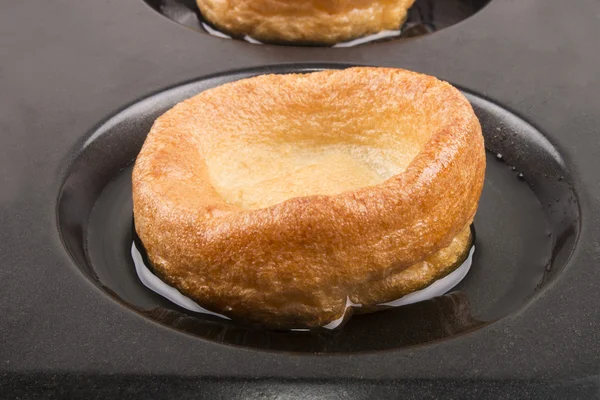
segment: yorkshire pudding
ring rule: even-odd
[[[454,87],[433,77],[399,69],[355,68],[306,74],[265,75],[225,84],[183,101],[156,120],[135,163],[133,174],[134,223],[154,271],[166,282],[207,309],[236,319],[278,328],[320,327],[343,316],[348,303],[361,304],[366,311],[425,287],[451,272],[464,258],[471,244],[470,226],[476,212],[485,174],[485,151],[480,125],[467,99]]]
[[[333,44],[386,30],[395,30],[399,28],[414,0],[196,0],[201,13],[207,21],[219,29],[235,36],[247,35],[260,41],[269,42],[292,42]]]

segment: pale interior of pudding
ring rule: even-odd
[[[363,145],[339,144],[325,145],[285,143],[278,146],[253,146],[246,149],[237,149],[236,158],[222,161],[230,168],[211,168],[212,176],[218,175],[218,179],[213,179],[213,184],[222,197],[229,203],[248,209],[258,209],[277,204],[294,197],[314,195],[333,195],[380,183],[392,176],[404,171],[410,162],[419,151],[420,147],[407,142],[401,150],[380,148]]]
[[[402,96],[378,93],[383,91],[406,90],[406,88],[389,86],[366,92],[359,86],[354,96],[362,97],[360,108],[354,100],[339,103],[334,92],[305,93],[289,90],[293,95],[273,94],[272,89],[262,89],[253,86],[252,90],[241,88],[243,107],[235,108],[239,104],[232,100],[215,108],[215,118],[219,118],[217,126],[212,117],[203,118],[209,125],[200,128],[202,153],[212,185],[225,201],[245,209],[259,209],[280,203],[290,198],[314,195],[333,195],[379,184],[391,177],[403,172],[448,117],[446,107],[435,100],[435,95],[424,94],[415,102],[413,90],[410,95]],[[314,97],[314,104],[302,100]],[[208,129],[215,133],[202,134]]]

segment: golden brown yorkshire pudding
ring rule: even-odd
[[[266,42],[293,42],[333,44],[386,30],[399,29],[401,24],[405,19],[407,12],[415,0],[196,0],[199,8],[205,19],[219,29],[235,36],[248,35],[255,39]]]
[[[133,173],[134,224],[156,274],[207,309],[238,319],[280,328],[322,326],[344,315],[348,300],[368,310],[422,288],[451,272],[464,257],[471,240],[469,228],[476,211],[485,173],[485,151],[480,125],[467,99],[454,87],[433,77],[399,69],[355,68],[291,75],[265,75],[230,83],[204,92],[181,103],[157,119],[137,159]]]

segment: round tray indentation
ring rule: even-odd
[[[107,293],[135,311],[162,324],[220,343],[272,350],[308,352],[347,352],[372,351],[404,347],[449,338],[484,326],[517,311],[534,298],[548,283],[557,278],[575,247],[579,231],[579,207],[569,174],[559,153],[541,133],[523,119],[493,103],[475,95],[466,93],[481,122],[488,152],[487,170],[484,189],[475,223],[477,233],[476,248],[471,273],[449,294],[429,301],[352,318],[342,329],[330,332],[279,332],[247,327],[215,317],[190,313],[164,299],[145,287],[137,277],[131,256],[132,228],[131,172],[132,164],[154,120],[173,105],[202,91],[231,81],[265,73],[307,72],[340,66],[320,65],[316,66],[284,66],[252,69],[203,79],[158,93],[127,107],[97,128],[78,151],[62,187],[57,204],[58,228],[68,251],[84,274]]]
[[[431,33],[459,23],[475,14],[488,4],[492,0],[416,0],[408,12],[406,20],[402,25],[398,27],[398,31],[388,31],[370,36],[364,40],[358,39],[337,45],[333,47],[348,47],[366,43],[419,36]],[[202,33],[224,38],[230,38],[230,36],[219,31],[205,22],[195,0],[144,0],[150,7],[162,15],[182,25]],[[249,37],[239,37],[239,39],[255,44],[261,43]]]

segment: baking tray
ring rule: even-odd
[[[141,0],[94,2],[40,1],[0,3],[0,205],[0,319],[0,397],[126,397],[275,398],[279,397],[398,398],[598,398],[600,362],[599,332],[600,186],[598,182],[600,78],[597,73],[600,3],[589,1],[532,0],[527,2],[494,0],[469,18],[431,34],[348,48],[329,48],[258,45],[212,37],[168,19]],[[131,217],[126,195],[128,167],[139,149],[151,120],[178,100],[225,81],[262,73],[306,72],[354,65],[398,66],[438,76],[465,91],[482,122],[488,150],[488,174],[476,227],[479,260],[468,277],[454,293],[427,303],[357,318],[333,336],[256,331],[190,315],[146,293],[128,275],[126,245],[131,239]]]

